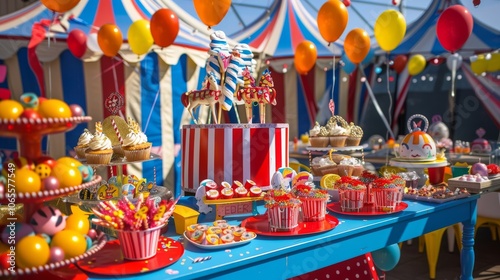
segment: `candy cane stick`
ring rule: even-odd
[[[120,143],[120,145],[123,145],[123,139],[114,119],[111,119],[111,122],[114,130]]]

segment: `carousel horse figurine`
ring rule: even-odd
[[[196,119],[193,114],[193,110],[202,105],[208,105],[211,109],[214,122],[218,124],[215,109],[215,104],[221,101],[221,92],[219,88],[215,74],[211,71],[207,76],[207,83],[205,89],[199,90],[192,90],[184,93],[181,97],[181,102],[187,109],[196,124],[198,123]]]
[[[274,84],[269,70],[265,70],[259,82],[259,86],[255,86],[255,80],[248,69],[246,69],[242,72],[244,84],[242,88],[241,87],[237,93],[238,100],[243,100],[245,105],[246,110],[246,114],[248,123],[252,123],[252,106],[254,102],[259,103],[260,123],[265,123],[265,105],[268,104],[276,105],[276,94],[274,88]]]

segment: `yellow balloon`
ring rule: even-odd
[[[143,19],[133,22],[130,26],[127,34],[128,38],[128,42],[132,51],[136,54],[141,55],[147,53],[153,44],[154,40],[150,30],[150,21]]]
[[[426,60],[424,56],[419,54],[412,56],[408,62],[408,71],[410,75],[417,75],[425,69],[426,65]]]
[[[86,235],[90,229],[90,225],[89,221],[88,216],[81,214],[72,214],[67,217],[66,221],[66,225],[65,229],[73,230],[79,232],[84,235]]]
[[[493,52],[495,53],[491,53],[491,57],[488,62],[486,71],[489,72],[493,72],[500,71],[500,52]]]
[[[390,9],[392,10],[387,10],[380,14],[375,23],[374,28],[374,35],[380,47],[384,50],[388,52],[393,50],[400,44],[404,37],[406,32],[406,22],[404,16],[398,11]]]
[[[476,74],[476,75],[480,75],[487,71],[488,66],[488,62],[485,58],[485,56],[481,54],[481,55],[474,56],[470,58],[471,62],[471,68],[472,72]]]

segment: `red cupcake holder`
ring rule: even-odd
[[[395,188],[374,189],[374,199],[375,203],[374,205],[376,209],[387,212],[391,212],[395,211],[397,205],[401,202],[403,194],[402,194],[400,186]]]
[[[275,207],[267,209],[267,214],[271,231],[290,231],[297,227],[299,223],[298,221],[299,217],[299,211],[300,207],[299,206],[295,207]]]
[[[364,202],[365,190],[340,190],[339,193],[339,199],[342,211],[349,212],[358,212],[363,208],[364,204]]]
[[[301,198],[301,208],[304,222],[313,222],[322,221],[325,219],[326,211],[326,207],[328,198]]]

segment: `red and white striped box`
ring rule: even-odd
[[[203,179],[211,179],[219,184],[224,181],[229,182],[239,181],[244,182],[249,179],[254,181],[256,185],[265,188],[271,186],[271,178],[278,168],[289,165],[289,129],[288,124],[206,124],[204,125],[183,125],[182,132],[181,150],[182,154],[182,179],[181,183],[184,191],[195,192]]]
[[[120,246],[125,259],[134,260],[142,260],[154,257],[157,253],[158,243],[159,238],[163,225],[158,227],[152,228],[147,230],[133,231],[127,231],[117,230],[117,236],[120,242]]]

